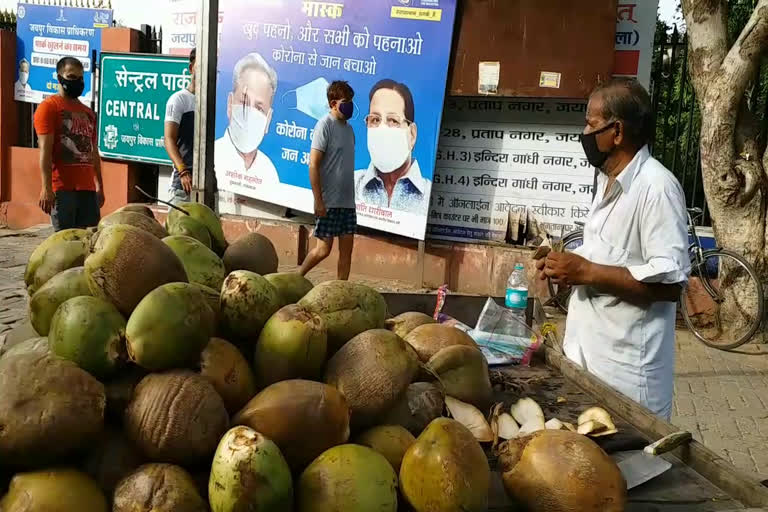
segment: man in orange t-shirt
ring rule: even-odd
[[[55,231],[71,228],[83,228],[97,225],[100,219],[100,209],[104,203],[103,185],[101,173],[101,163],[97,141],[96,114],[78,100],[84,89],[84,69],[80,60],[72,57],[64,57],[57,63],[57,73],[60,86],[58,94],[47,98],[40,104],[35,114],[34,124],[39,141],[42,182],[39,205],[46,214],[50,214]]]

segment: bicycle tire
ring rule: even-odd
[[[697,277],[703,280],[709,277],[701,275],[701,267],[706,272],[708,268],[708,260],[714,258],[734,259],[755,284],[757,304],[756,314],[745,334],[741,336],[735,341],[728,343],[717,342],[709,339],[702,333],[702,329],[694,325],[689,313],[686,299],[689,288],[688,287],[681,293],[680,308],[686,324],[695,337],[708,346],[714,348],[726,351],[732,350],[741,346],[751,340],[761,325],[765,314],[764,291],[759,277],[754,269],[740,254],[724,249],[712,249],[702,252],[703,264],[692,269],[691,277]],[[709,295],[714,298],[710,290],[713,286],[706,281],[704,288]]]
[[[568,300],[570,296],[571,290],[568,290],[566,298],[564,299],[556,288],[551,279],[547,278],[547,284],[550,297],[551,297],[550,302],[562,312],[567,314],[568,310]],[[565,248],[570,244],[579,240],[583,243],[583,230],[576,230],[563,237],[563,247]]]

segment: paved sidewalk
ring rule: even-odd
[[[675,402],[672,421],[675,425],[691,431],[696,438],[722,455],[740,469],[757,474],[762,478],[768,478],[768,345],[748,345],[739,352],[727,353],[706,347],[686,331],[677,331],[677,365]],[[29,253],[53,231],[48,225],[21,231],[0,230],[0,336],[26,317],[27,298],[23,280],[24,270]],[[395,291],[416,291],[407,283],[400,283],[353,274],[352,278],[380,289]],[[319,269],[309,274],[310,279],[317,282],[335,278],[335,272]],[[280,270],[294,270],[296,267],[284,266]]]

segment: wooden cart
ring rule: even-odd
[[[613,415],[620,432],[653,441],[679,430],[672,425],[658,418],[645,408],[615,391],[562,356],[558,332],[545,335],[546,342],[530,367],[511,366],[491,368],[492,380],[495,385],[495,399],[509,405],[523,395],[531,396],[541,405],[547,418],[556,417],[564,421],[575,422],[580,412],[592,405],[601,405]],[[739,470],[700,443],[694,440],[689,444],[663,456],[673,464],[672,469],[629,492],[628,512],[665,512],[768,511],[768,489],[752,476]],[[485,297],[449,295],[441,311],[473,327],[486,301]],[[419,311],[432,315],[437,299],[435,294],[384,294],[392,316],[407,311]],[[507,501],[498,473],[495,473],[490,498],[490,511],[517,510]],[[539,301],[533,301],[528,313],[534,326],[542,326],[547,319]],[[491,467],[495,470],[495,461],[491,460]]]

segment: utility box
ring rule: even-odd
[[[463,0],[457,13],[457,34],[449,79],[449,96],[479,96],[585,98],[598,83],[610,78],[613,70],[618,0]]]

